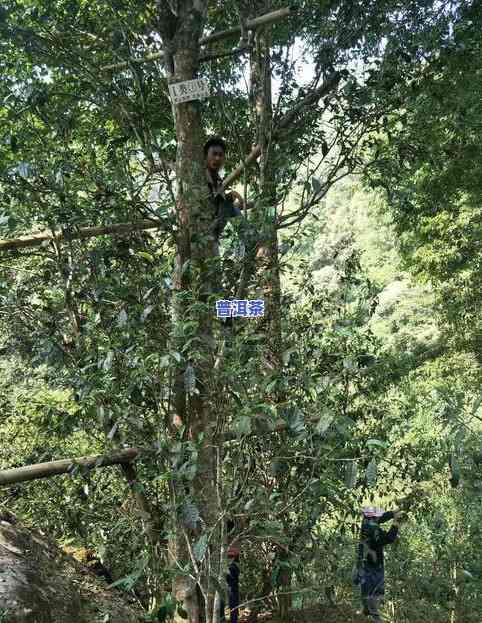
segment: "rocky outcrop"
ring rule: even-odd
[[[12,515],[0,514],[0,622],[6,623],[140,623],[144,620],[141,610],[125,603],[118,591],[107,589],[105,583],[91,574],[89,570],[63,551],[41,531],[28,529],[20,525]]]

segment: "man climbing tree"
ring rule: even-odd
[[[226,151],[226,143],[219,137],[213,136],[204,144],[204,153],[206,161],[206,173],[208,185],[215,208],[215,216],[214,231],[216,239],[215,247],[216,249],[216,254],[219,254],[219,238],[227,223],[227,219],[236,217],[242,215],[241,209],[235,205],[235,202],[244,207],[244,201],[240,194],[235,191],[225,193],[219,173],[224,166]]]
[[[228,587],[228,602],[230,610],[230,623],[238,623],[240,596],[239,597],[240,555],[239,541],[236,536],[236,523],[231,518],[227,523],[227,536],[230,543],[227,553],[229,559],[228,574],[226,578]]]
[[[223,139],[217,136],[213,136],[206,141],[204,148],[204,152],[206,163],[206,174],[208,186],[214,207],[214,214],[213,229],[214,237],[213,250],[215,256],[219,256],[219,240],[226,225],[228,219],[242,216],[241,207],[245,206],[243,199],[240,194],[235,191],[225,192],[223,185],[223,181],[219,173],[224,166],[226,151],[226,144]],[[232,326],[233,320],[231,316],[223,319],[226,326]],[[218,286],[220,293],[222,292],[222,284],[220,279]]]
[[[360,531],[360,540],[358,546],[357,566],[355,574],[355,584],[360,584],[361,590],[364,614],[371,617],[373,623],[382,623],[379,607],[384,594],[384,546],[392,543],[396,540],[398,533],[400,511],[385,512],[381,509],[370,507],[366,507],[362,509],[363,519]],[[390,520],[394,520],[390,529],[387,533],[380,528],[380,524]]]

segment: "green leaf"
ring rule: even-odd
[[[254,499],[256,498],[253,498],[249,500],[248,501],[245,505],[244,510],[249,511],[254,505],[256,500]]]
[[[197,561],[201,561],[204,557],[207,549],[208,543],[208,538],[207,534],[203,534],[196,542],[193,547],[194,556]]]
[[[241,434],[245,434],[247,435],[251,433],[252,427],[251,418],[248,416],[242,416],[236,420],[236,428],[238,433]]]
[[[477,400],[475,402],[472,408],[472,414],[475,415],[482,404],[482,393]]]
[[[345,358],[343,361],[343,367],[348,370],[356,370],[357,368],[356,362],[353,359],[349,358]]]
[[[288,424],[289,430],[296,434],[302,433],[305,429],[305,424],[304,420],[303,415],[299,410],[295,410],[295,411],[291,413],[288,420]]]
[[[143,258],[147,260],[152,263],[156,262],[155,261],[155,259],[150,253],[143,251],[139,251],[137,254],[138,256]]]
[[[110,440],[112,440],[115,435],[118,428],[118,422],[116,422],[111,429],[106,437]]]
[[[368,486],[371,487],[375,485],[377,480],[377,464],[375,460],[376,459],[372,459],[368,465],[366,471],[366,477]]]
[[[196,529],[200,520],[200,516],[199,511],[195,505],[190,502],[185,502],[182,508],[182,512],[183,520],[186,526],[191,529]]]
[[[284,365],[288,365],[292,353],[296,352],[296,347],[292,347],[283,352],[282,356],[282,360]]]
[[[244,258],[246,249],[245,248],[245,244],[241,241],[240,241],[235,245],[234,250],[234,255],[239,259],[240,259]]]
[[[170,359],[169,355],[165,355],[160,358],[159,364],[161,368],[169,367],[170,363]]]
[[[126,325],[128,318],[128,316],[126,311],[123,307],[119,313],[117,319],[117,325],[121,327]]]
[[[143,311],[140,318],[141,322],[144,322],[146,319],[150,314],[154,308],[154,305],[148,305]]]
[[[192,481],[196,475],[197,471],[197,467],[196,464],[189,463],[185,463],[181,468],[178,473],[183,476],[186,480]]]
[[[320,435],[325,435],[332,423],[334,419],[334,414],[330,412],[324,412],[316,425],[316,432]]]
[[[317,195],[321,193],[323,189],[322,185],[319,179],[313,176],[311,179],[312,188],[315,195]]]
[[[369,439],[368,441],[367,439],[366,445],[370,447],[375,446],[382,447],[380,448],[384,448],[386,447],[386,443],[381,441],[377,439]]]
[[[103,362],[102,367],[104,371],[109,371],[112,367],[113,360],[114,356],[114,352],[112,351],[108,351],[107,355]]]
[[[137,582],[141,575],[142,571],[137,569],[135,571],[128,575],[115,581],[114,583],[110,584],[108,588],[112,588],[118,586],[123,586],[127,590],[131,590]]]
[[[192,366],[189,364],[186,368],[184,375],[184,385],[185,389],[188,394],[193,393],[196,386],[196,379],[195,372]]]
[[[354,461],[349,461],[346,466],[345,477],[345,483],[346,487],[350,489],[354,488],[357,480],[358,470],[357,463],[354,459]]]

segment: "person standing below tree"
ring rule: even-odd
[[[382,508],[366,507],[362,509],[363,519],[360,531],[360,538],[357,548],[357,564],[355,569],[354,580],[356,585],[360,585],[363,605],[363,611],[365,615],[369,616],[374,623],[382,623],[379,607],[384,595],[384,547],[396,540],[398,534],[400,511],[393,511],[384,512]],[[380,528],[380,524],[393,519],[392,527],[386,532]]]
[[[235,523],[232,518],[227,520],[227,529],[228,539],[232,541],[227,551],[227,555],[229,560],[228,573],[226,579],[228,590],[228,603],[230,611],[229,623],[238,623],[240,598],[239,593],[239,584],[240,568],[239,564],[240,550],[237,544],[237,539],[232,540],[235,533]],[[224,600],[221,600],[220,609],[220,623],[225,623],[225,605]]]

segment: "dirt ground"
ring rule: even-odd
[[[289,619],[290,623],[371,623],[369,619],[361,613],[360,609],[353,608],[345,604],[338,607],[328,606],[320,606],[291,611]],[[399,613],[393,619],[385,608],[382,612],[383,621],[387,623],[447,623],[449,617],[441,618],[427,619],[427,612],[420,612],[419,618],[413,618],[413,616],[405,616]],[[264,613],[258,616],[259,623],[280,623],[279,619],[271,613]],[[247,613],[243,613],[240,619],[240,623],[246,623],[247,619]]]
[[[368,619],[361,614],[357,615],[355,611],[349,611],[345,608],[327,607],[319,606],[314,608],[299,610],[293,610],[290,614],[290,623],[361,623],[363,622],[368,623]],[[271,613],[263,613],[258,616],[258,623],[279,623],[279,619]],[[248,619],[248,614],[244,612],[240,618],[240,623],[245,623]]]

